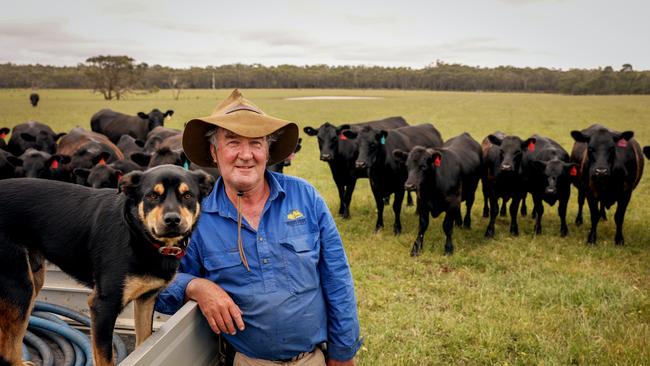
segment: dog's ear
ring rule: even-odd
[[[123,176],[118,185],[118,193],[124,193],[127,197],[137,199],[140,185],[142,180],[143,172],[141,171],[133,171]]]
[[[200,192],[200,200],[209,195],[215,183],[214,177],[201,170],[193,170],[195,171],[190,171],[199,186]]]

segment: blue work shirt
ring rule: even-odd
[[[237,210],[226,194],[222,179],[218,179],[212,192],[202,203],[201,214],[185,256],[180,261],[179,272],[173,281],[158,297],[155,310],[169,315],[175,312],[183,305],[187,284],[196,277],[202,277],[212,280],[225,290],[242,311],[245,330],[232,335],[223,334],[236,350],[250,357],[272,360],[288,359],[302,352],[310,351],[318,344],[327,341],[329,357],[338,360],[352,359],[361,345],[360,332],[353,281],[340,236],[327,206],[314,187],[302,179],[268,171],[264,174],[270,189],[270,195],[264,207],[257,230],[253,229],[244,218],[241,233],[245,255],[251,268],[249,272],[243,265],[237,246]]]

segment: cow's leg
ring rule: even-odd
[[[519,234],[518,228],[517,217],[519,207],[520,199],[522,198],[516,196],[512,198],[512,201],[510,205],[510,214],[511,218],[510,233],[515,236],[518,236]]]
[[[578,212],[576,216],[575,222],[576,226],[581,226],[583,223],[583,207],[585,199],[585,194],[582,189],[578,189]]]
[[[399,189],[395,192],[394,196],[393,209],[395,217],[394,226],[394,231],[393,229],[395,235],[399,235],[401,232],[401,208],[405,192],[403,189]]]
[[[475,198],[475,194],[476,186],[472,187],[469,187],[469,192],[468,190],[467,195],[465,203],[466,209],[466,213],[463,222],[463,227],[467,229],[471,229],[471,212]]]
[[[567,193],[566,197],[562,197],[559,201],[558,210],[558,214],[560,218],[560,233],[561,237],[566,237],[568,234],[568,227],[566,221],[566,217],[567,207],[569,199],[569,195]]]
[[[520,212],[523,217],[527,216],[527,206],[526,204],[527,192],[524,192],[523,196],[521,200],[521,205]],[[534,216],[534,212],[533,210],[533,214]]]
[[[443,221],[442,227],[446,237],[445,246],[445,255],[449,255],[453,254],[454,248],[452,240],[453,226],[453,222],[455,217],[460,214],[460,207],[450,207],[445,214],[445,217]]]
[[[603,203],[601,203],[600,206],[600,212],[601,218],[603,221],[607,221],[607,215],[605,207]]]
[[[372,188],[373,195],[375,200],[377,211],[377,218],[376,222],[375,233],[378,233],[383,227],[384,226],[383,221],[383,216],[384,202],[383,198],[381,194],[373,185]]]
[[[483,197],[484,202],[483,207],[483,211],[482,216],[487,219],[490,215],[490,208],[488,203],[489,201],[489,197],[488,192],[486,186],[486,181],[487,180],[483,179],[481,180]]]
[[[623,198],[618,201],[616,211],[614,216],[616,225],[615,244],[618,245],[624,245],[623,228],[624,218],[626,211],[628,205],[631,198],[631,194],[626,194]]]
[[[538,195],[533,195],[534,206],[533,207],[533,216],[535,219],[534,232],[537,236],[542,233],[542,218],[544,211],[543,203],[541,197]]]
[[[352,196],[355,188],[356,182],[356,178],[349,183],[345,189],[345,191],[342,205],[344,206],[342,216],[345,220],[346,219],[350,217],[350,209]]]
[[[113,356],[112,341],[113,331],[117,317],[121,309],[120,298],[107,297],[95,288],[88,300],[90,309],[91,321],[91,338],[93,350],[94,366],[115,365],[115,360]]]
[[[500,212],[500,216],[505,217],[507,212],[507,202],[509,200],[504,197],[504,198],[502,198]]]
[[[337,187],[339,198],[339,202],[340,204],[338,214],[342,216],[344,215],[345,209],[345,191],[346,191],[344,183],[338,181],[336,182],[335,182]]]
[[[425,204],[422,200],[418,199],[417,202],[417,209],[419,217],[418,233],[415,241],[412,248],[411,252],[411,256],[415,256],[419,255],[422,250],[423,246],[424,234],[428,228],[429,222],[429,212]]]
[[[491,193],[489,201],[490,201],[490,218],[485,234],[485,238],[490,238],[494,237],[495,231],[495,224],[496,218],[499,213],[499,208],[497,204],[498,199],[495,194]]]
[[[597,200],[592,197],[588,197],[587,200],[590,209],[591,227],[588,236],[587,243],[594,245],[596,244],[597,236],[597,227],[600,217],[599,205]]]

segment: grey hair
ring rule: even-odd
[[[212,129],[205,134],[205,136],[214,147],[217,148],[218,144],[217,139],[217,133],[220,127],[218,126],[214,126],[216,127]],[[280,130],[266,136],[265,137],[268,144],[269,150],[269,154],[270,152],[270,146],[278,140],[280,134],[281,134]]]

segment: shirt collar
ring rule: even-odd
[[[216,182],[212,191],[209,196],[204,199],[202,203],[202,212],[213,213],[218,213],[222,216],[233,217],[236,219],[237,215],[236,209],[227,196],[222,178],[220,176]],[[281,174],[265,170],[265,177],[270,189],[269,201],[274,201],[280,194],[285,195],[286,193],[279,180],[283,178]]]

